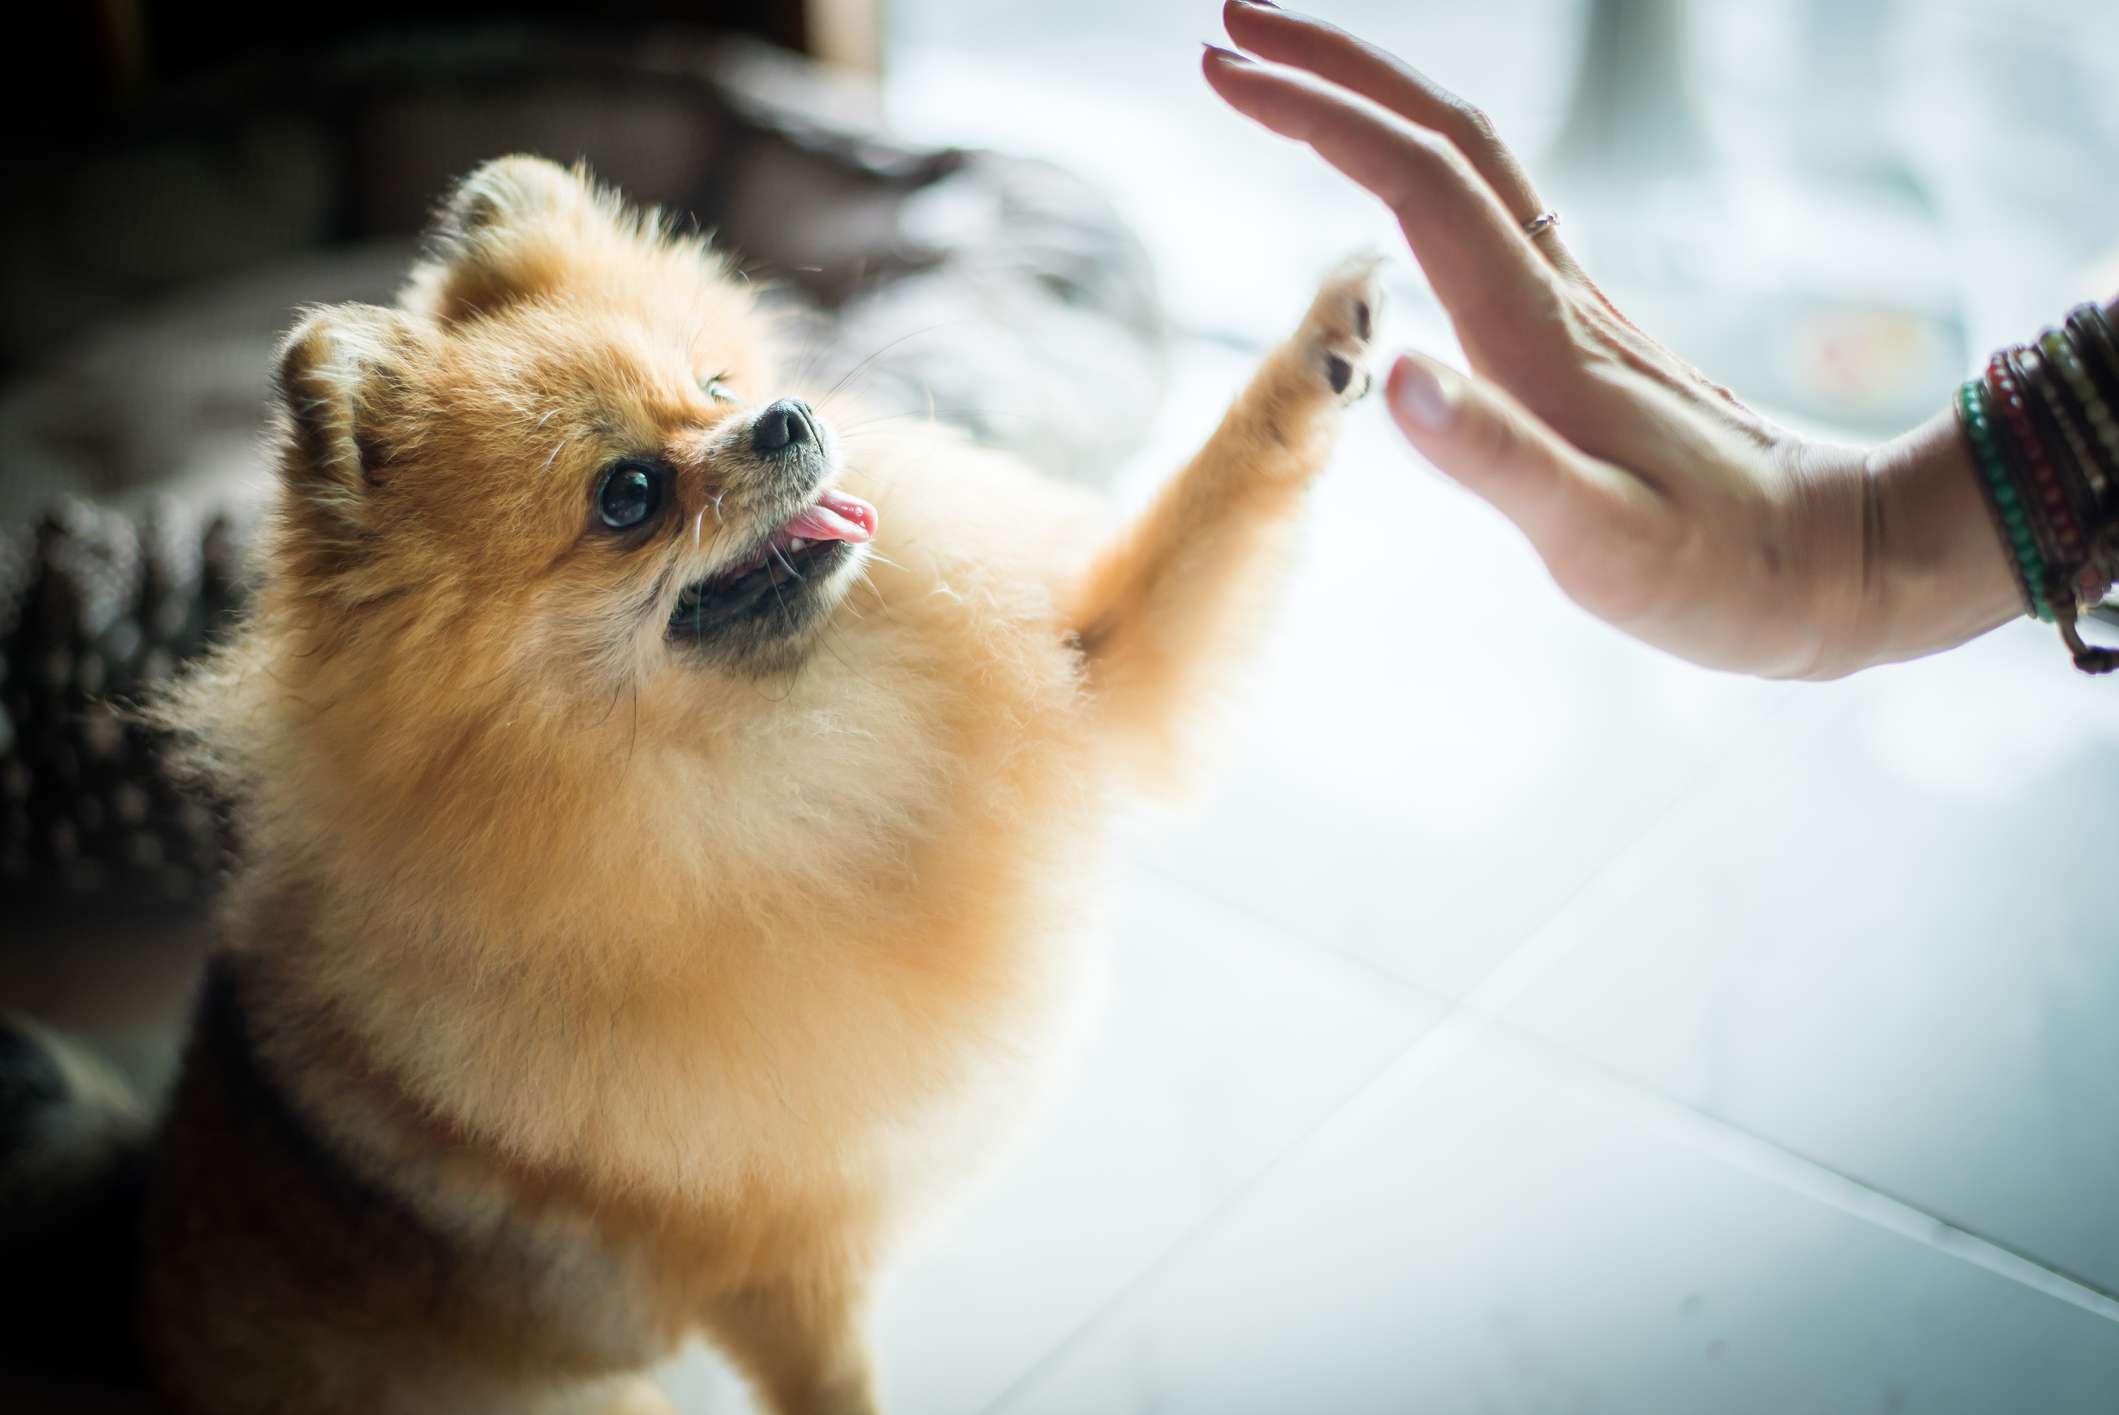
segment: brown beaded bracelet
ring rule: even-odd
[[[2076,413],[2059,374],[2059,361],[2046,353],[2041,343],[2014,351],[2011,360],[2025,389],[2034,396],[2033,415],[2054,445],[2056,460],[2068,464],[2074,475],[2066,479],[2078,525],[2094,524],[2095,508],[2106,480],[2091,444],[2095,436],[2086,416]]]
[[[2101,305],[2085,303],[2070,311],[2064,326],[2066,333],[2099,390],[2115,414],[2119,416],[2119,334],[2115,334]]]
[[[2012,430],[2023,439],[2021,446],[2050,536],[2049,568],[2064,581],[2047,588],[2052,602],[2074,601],[2080,592],[2090,594],[2092,602],[2101,598],[2106,584],[2089,584],[2096,574],[2087,531],[2095,510],[2080,493],[2085,483],[2048,405],[2038,367],[2020,347],[1996,356],[2006,371],[2007,416]]]
[[[1996,351],[1981,378],[1969,381],[1959,393],[1957,411],[1989,509],[2031,613],[2056,623],[2078,669],[2092,674],[2119,670],[2119,649],[2087,646],[2077,628],[2078,617],[2101,604],[2119,577],[2119,336],[2100,305],[2084,304],[2070,311],[2063,324],[2028,343]]]
[[[2053,578],[2083,558],[2081,542],[2057,474],[2033,419],[2022,379],[2006,349],[1991,356],[1986,374],[1990,403],[1997,413],[2000,452],[2029,516],[2032,531],[2045,564]],[[2040,587],[2050,600],[2054,594],[2052,579]]]
[[[2069,424],[2068,440],[2082,467],[2091,496],[2100,504],[2111,498],[2113,487],[2103,467],[2119,464],[2119,418],[2089,376],[2087,368],[2072,342],[2055,330],[2040,339],[2040,355],[2061,376],[2051,382],[2056,411]]]

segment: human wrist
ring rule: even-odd
[[[2009,551],[1982,497],[1978,471],[1954,415],[1946,409],[1904,435],[1869,449],[1863,460],[1864,493],[1863,622],[1858,651],[1866,665],[1912,659],[1962,644],[2024,613],[2023,595],[2012,572]]]

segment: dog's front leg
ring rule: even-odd
[[[1114,713],[1136,727],[1158,732],[1174,720],[1172,710],[1243,637],[1271,588],[1301,494],[1333,449],[1344,406],[1367,393],[1372,379],[1366,365],[1379,301],[1376,259],[1346,262],[1327,279],[1295,335],[1269,356],[1201,450],[1137,520],[1097,558],[1066,606],[1066,622],[1081,650],[1091,687]]]
[[[748,1377],[773,1415],[878,1415],[873,1363],[864,1328],[866,1312],[863,1284],[833,1276],[811,1276],[751,1289],[716,1302],[705,1315],[705,1326]]]

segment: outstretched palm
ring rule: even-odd
[[[1871,450],[1811,441],[1772,424],[1639,330],[1598,289],[1550,227],[1532,235],[1525,224],[1545,209],[1527,175],[1482,114],[1387,53],[1326,23],[1261,4],[1227,0],[1224,16],[1232,40],[1267,64],[1211,47],[1202,62],[1208,82],[1233,108],[1302,143],[1388,204],[1456,330],[1474,374],[1468,378],[1423,357],[1401,359],[1390,375],[1391,410],[1408,437],[1436,465],[1500,509],[1525,532],[1560,586],[1583,607],[1643,640],[1701,664],[1774,676],[1828,676],[1954,644],[2005,620],[2017,607],[2006,564],[1979,507],[1975,480],[1945,416],[1894,444]]]

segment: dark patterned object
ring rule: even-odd
[[[241,599],[240,534],[227,516],[215,517],[197,535],[180,535],[172,508],[160,506],[139,517],[79,500],[61,502],[32,527],[11,530],[0,544],[0,915],[22,918],[67,898],[89,895],[149,909],[203,901],[224,867],[227,845],[225,820],[210,804],[177,787],[161,772],[158,735],[127,711],[226,628]]]

